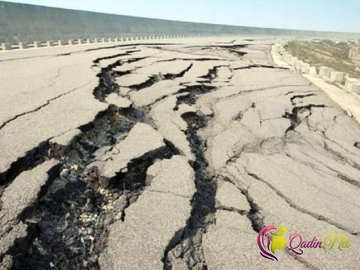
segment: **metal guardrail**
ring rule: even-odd
[[[21,42],[17,44],[2,43],[0,47],[1,51],[20,50],[24,49],[53,47],[66,46],[86,44],[106,43],[117,42],[122,42],[133,41],[140,40],[138,41],[146,40],[167,39],[190,38],[200,38],[223,37],[232,36],[230,35],[180,35],[173,36],[163,35],[155,35],[151,36],[134,36],[130,37],[108,38],[97,38],[93,39],[89,38],[85,39],[71,39],[66,41],[62,40],[54,41],[50,40],[46,41],[35,41],[31,43]]]

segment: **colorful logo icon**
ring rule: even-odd
[[[289,235],[289,238],[287,250],[297,255],[301,255],[304,253],[304,249],[337,249],[341,251],[350,247],[351,239],[342,234],[331,233],[325,236],[323,241],[321,241],[315,236],[309,241],[305,241],[301,235],[297,233]],[[275,226],[271,225],[263,228],[259,233],[257,239],[257,243],[260,250],[261,256],[268,260],[279,261],[275,255],[277,249],[284,250],[287,243],[285,236],[287,229],[283,226]]]
[[[286,232],[286,228],[282,226],[277,227],[270,225],[272,226],[267,226],[265,227],[259,232],[257,240],[258,245],[260,249],[260,254],[265,258],[270,260],[274,260],[278,261],[277,257],[275,255],[275,251],[279,249],[283,250],[285,249],[286,241],[285,236]]]

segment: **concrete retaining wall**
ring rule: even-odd
[[[321,66],[320,69],[319,76],[324,79],[327,80],[329,80],[331,75],[331,73],[333,70],[327,67],[323,66]]]
[[[360,81],[356,79],[351,78],[347,78],[345,84],[345,89],[350,92],[356,93],[356,94],[360,95]]]
[[[17,44],[21,42],[33,43],[34,41],[82,39],[93,38],[110,38],[134,36],[139,36],[200,35],[220,35],[229,34],[234,35],[238,34],[245,35],[262,35],[307,36],[323,38],[341,38],[360,39],[360,34],[353,34],[322,32],[301,31],[233,26],[173,21],[97,13],[92,12],[78,11],[6,2],[0,0],[0,43],[6,43]]]
[[[307,63],[304,62],[293,56],[281,47],[279,51],[283,58],[285,62],[287,62],[294,71],[305,74],[309,74],[309,75],[322,78],[324,81],[332,83],[345,90],[356,95],[360,95],[360,81],[357,79],[348,77],[348,74],[344,74],[343,72],[336,71],[329,68],[325,66],[320,66],[318,74],[316,67],[311,66]],[[281,44],[276,46],[282,46]]]

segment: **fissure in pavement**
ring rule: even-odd
[[[98,262],[98,256],[106,244],[107,232],[107,227],[115,218],[125,219],[124,210],[137,199],[145,185],[145,179],[147,168],[153,163],[154,159],[170,158],[176,150],[168,141],[166,147],[149,156],[134,160],[130,163],[126,174],[118,174],[115,179],[110,179],[110,185],[106,188],[102,187],[100,180],[95,178],[91,170],[87,170],[87,166],[94,160],[94,152],[103,147],[110,147],[125,137],[135,123],[143,120],[144,113],[135,108],[124,109],[120,110],[116,107],[110,106],[108,110],[99,114],[93,122],[79,128],[82,132],[70,145],[64,148],[58,145],[52,145],[41,151],[39,160],[43,161],[47,153],[61,161],[60,173],[53,177],[50,184],[45,187],[39,197],[39,204],[26,214],[23,221],[30,225],[26,239],[18,239],[16,246],[7,252],[14,257],[12,269],[50,269],[54,267],[58,269],[99,269]],[[100,74],[100,83],[93,95],[102,101],[108,93],[115,91],[111,70],[115,65],[104,68]],[[26,161],[18,161],[27,164],[22,166],[22,170],[34,167],[38,164],[32,160],[38,156],[33,152]],[[18,169],[15,173],[9,173],[16,175],[20,173]],[[120,210],[121,216],[115,215]],[[21,250],[19,246],[27,247]]]
[[[208,170],[208,164],[204,156],[204,150],[206,147],[206,142],[201,139],[197,134],[197,130],[206,126],[206,119],[193,113],[188,113],[183,115],[183,119],[188,123],[188,129],[186,134],[193,153],[195,154],[196,160],[191,164],[195,171],[195,180],[196,192],[192,201],[192,211],[186,227],[181,231],[176,233],[173,239],[178,241],[171,240],[164,253],[164,270],[171,269],[173,260],[177,258],[182,258],[186,263],[189,269],[207,269],[206,263],[202,248],[202,236],[206,231],[207,227],[213,222],[215,210],[216,183]]]
[[[195,182],[196,192],[192,201],[192,209],[190,218],[188,219],[186,227],[176,233],[164,251],[163,261],[164,265],[163,269],[168,270],[172,269],[172,263],[177,259],[183,260],[187,265],[188,269],[200,269],[205,270],[208,268],[203,251],[202,244],[202,237],[209,225],[213,224],[214,220],[215,208],[216,182],[212,174],[208,168],[208,163],[204,155],[206,147],[206,142],[197,133],[198,130],[206,127],[208,119],[195,113],[190,112],[182,115],[188,126],[186,133],[191,149],[195,156],[196,160],[191,164],[195,172]],[[188,87],[189,93],[188,97],[179,97],[177,103],[177,107],[182,103],[192,104],[196,103],[197,96],[216,89],[212,87],[197,87]],[[217,77],[217,67],[210,69],[207,77],[210,82]]]

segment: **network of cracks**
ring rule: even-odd
[[[181,229],[176,231],[163,250],[162,262],[164,270],[171,270],[175,261],[181,260],[188,269],[208,269],[208,263],[204,252],[203,237],[211,226],[216,224],[216,213],[220,211],[233,212],[247,219],[255,234],[265,225],[264,212],[246,185],[238,184],[235,176],[220,171],[209,158],[208,149],[214,146],[214,134],[205,136],[207,129],[216,130],[219,119],[215,106],[216,102],[240,97],[246,99],[246,95],[277,88],[261,87],[253,89],[237,86],[232,78],[242,76],[242,70],[269,70],[275,72],[290,72],[267,63],[254,63],[243,59],[247,54],[248,45],[235,45],[231,43],[221,45],[182,47],[181,55],[173,58],[158,58],[152,62],[176,65],[178,61],[186,62],[184,69],[176,73],[155,72],[138,84],[123,86],[116,83],[120,77],[133,75],[140,68],[133,64],[148,60],[149,56],[135,56],[144,46],[163,52],[175,52],[180,49],[176,46],[150,45],[135,46],[119,54],[94,60],[93,65],[101,68],[98,87],[93,91],[94,98],[106,104],[108,96],[114,94],[131,101],[133,93],[151,89],[161,82],[180,80],[176,92],[162,94],[153,101],[140,105],[135,102],[128,106],[120,107],[115,104],[109,104],[108,109],[99,113],[93,121],[78,128],[79,132],[67,146],[46,141],[12,164],[11,168],[1,176],[0,196],[20,174],[33,169],[49,160],[55,159],[59,163],[48,172],[48,179],[37,196],[37,200],[20,214],[17,221],[28,225],[26,237],[17,238],[14,244],[0,258],[5,269],[99,269],[101,253],[107,248],[110,226],[116,222],[126,222],[128,208],[135,204],[152,183],[146,172],[154,164],[185,153],[176,142],[164,138],[163,146],[130,160],[124,170],[118,171],[114,177],[105,177],[94,164],[99,152],[106,153],[112,151],[118,144],[126,139],[134,126],[140,123],[148,125],[157,130],[159,125],[153,118],[153,108],[173,95],[177,98],[173,112],[179,112],[182,107],[191,108],[179,115],[187,128],[181,131],[193,156],[188,162],[194,173],[195,192],[190,201],[191,213]],[[319,132],[324,139],[322,153],[359,171],[360,164],[335,150],[334,141],[326,136],[330,125],[323,129],[311,119],[312,115],[332,105],[310,100],[319,94],[314,90],[302,90],[303,86],[284,84],[287,88],[292,87],[296,90],[278,93],[292,105],[276,119],[261,115],[260,125],[265,126],[265,122],[280,119],[288,124],[281,131],[283,135],[265,137],[254,133],[252,142],[235,148],[225,160],[224,166],[231,166],[250,153],[264,153],[291,144],[301,135],[296,129],[305,126],[313,132]],[[358,231],[299,205],[280,190],[250,168],[245,168],[245,175],[252,181],[263,183],[295,210],[332,225],[358,237]],[[218,184],[230,183],[247,202],[248,207],[241,209],[220,203],[217,198]],[[262,102],[272,98],[275,94],[269,93],[258,102],[249,102],[248,107],[239,109],[226,125],[242,124],[248,112],[256,113]],[[360,187],[359,181],[339,170],[335,172],[338,178],[356,188]],[[198,104],[210,96],[210,111],[200,110]],[[207,65],[205,74],[197,74],[196,69]],[[234,93],[222,95],[226,85]],[[113,60],[112,64],[102,67],[101,62]],[[353,148],[358,151],[360,142],[354,141]],[[299,261],[307,267],[317,268],[305,261]],[[123,67],[132,65],[136,68],[119,71]],[[333,115],[332,124],[336,123],[338,115]],[[186,81],[186,75],[196,81]],[[189,76],[193,71],[196,76]]]

